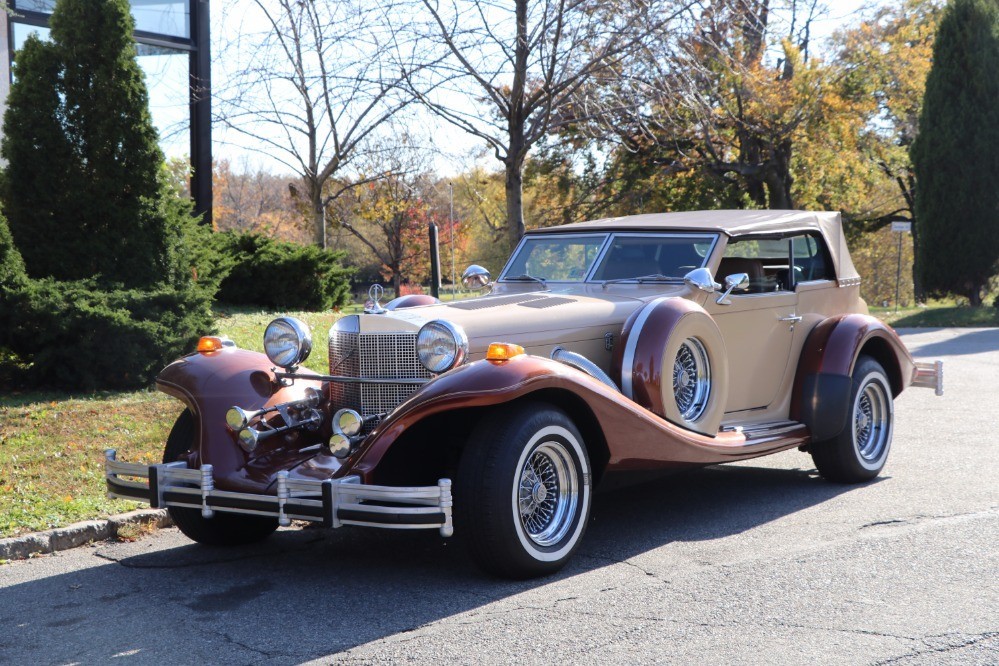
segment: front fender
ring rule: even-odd
[[[590,376],[566,365],[542,357],[523,355],[504,362],[477,361],[445,373],[416,392],[373,431],[340,474],[358,474],[368,480],[387,452],[407,431],[423,420],[445,411],[471,408],[496,407],[541,391],[561,391],[571,395],[588,409],[607,446],[608,470],[647,470],[710,464],[753,457],[803,444],[808,438],[804,427],[782,438],[762,438],[749,443],[742,433],[731,431],[720,432],[712,437],[688,430],[669,422]]]
[[[239,406],[249,411],[304,397],[306,386],[320,387],[320,382],[307,379],[312,371],[300,370],[302,377],[289,386],[279,384],[271,371],[273,365],[264,354],[235,348],[224,348],[216,352],[192,354],[181,358],[167,366],[155,379],[158,389],[181,400],[195,415],[197,436],[187,460],[190,468],[211,463],[218,486],[223,489],[250,492],[261,492],[271,485],[277,471],[290,469],[313,455],[298,453],[295,446],[281,446],[280,450],[273,450],[284,438],[276,437],[267,445],[262,445],[252,458],[238,445],[235,433],[226,425],[225,414],[231,406]],[[318,443],[318,435],[306,432],[292,432],[291,437],[314,437]]]
[[[863,354],[871,356],[881,364],[888,376],[895,397],[911,384],[915,368],[914,360],[894,330],[879,320],[868,315],[852,314],[827,318],[812,329],[805,341],[796,373],[789,418],[807,424],[815,441],[824,441],[837,436],[847,424],[853,369],[859,356]]]

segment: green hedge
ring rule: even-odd
[[[215,324],[210,306],[220,273],[202,264],[202,280],[178,279],[147,290],[130,290],[101,287],[94,279],[69,282],[46,279],[34,280],[26,277],[19,252],[13,244],[5,219],[0,214],[0,351],[5,349],[18,360],[23,372],[17,372],[17,381],[29,385],[55,387],[65,390],[127,389],[148,386],[157,372],[180,355],[192,351],[198,337],[212,332]],[[207,240],[207,236],[194,231],[184,241]],[[177,254],[188,259],[191,252],[178,248]]]
[[[0,347],[8,347],[27,363],[30,383],[75,390],[126,389],[148,386],[159,370],[179,356],[194,350],[198,336],[212,332],[214,322],[210,308],[210,297],[206,292],[165,286],[150,291],[128,290],[100,291],[92,281],[62,282],[47,279],[32,281],[5,294],[6,316],[0,336]]]
[[[303,310],[318,311],[342,307],[350,301],[349,277],[353,270],[341,266],[345,253],[324,251],[316,246],[305,246],[275,240],[256,234],[240,234],[233,232],[216,234],[217,248],[221,254],[234,264],[227,278],[223,279],[217,299],[225,304],[255,306],[278,310]]]

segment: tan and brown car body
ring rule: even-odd
[[[362,401],[385,399],[386,388],[342,385],[301,370],[293,382],[281,379],[265,355],[232,348],[184,357],[161,371],[156,386],[181,400],[195,416],[198,435],[186,459],[189,469],[212,465],[214,488],[240,493],[275,494],[277,477],[316,481],[354,476],[364,485],[419,486],[449,475],[471,429],[485,410],[504,410],[519,401],[534,400],[555,404],[569,414],[586,439],[596,480],[615,472],[651,471],[727,462],[759,456],[835,437],[846,425],[851,372],[860,354],[874,357],[887,372],[895,397],[912,384],[933,386],[937,375],[916,363],[893,330],[872,316],[860,296],[860,278],[849,257],[839,214],[796,211],[701,211],[616,218],[530,231],[527,238],[586,233],[651,234],[697,232],[714,238],[703,264],[720,283],[731,268],[759,270],[765,279],[791,266],[753,266],[753,259],[726,258],[726,247],[742,238],[780,239],[806,234],[824,241],[830,273],[824,279],[800,281],[793,288],[743,295],[733,291],[729,304],[719,303],[719,295],[682,282],[535,281],[498,279],[484,297],[447,303],[417,296],[397,301],[386,313],[345,316],[331,330],[330,375],[343,374],[352,361],[337,346],[342,335],[374,341],[415,334],[427,322],[443,319],[462,328],[468,337],[468,358],[463,364],[438,376],[424,374],[426,384],[393,393],[374,427],[346,459],[335,458],[325,446],[331,431],[328,421],[317,430],[297,429],[269,439],[250,454],[241,448],[224,415],[232,405],[253,410],[301,398],[307,386],[321,389],[325,397],[320,409],[327,419],[342,406],[370,414]],[[671,416],[662,396],[671,376],[666,345],[675,331],[706,324],[714,374],[713,417],[695,427]],[[549,358],[556,346],[583,355],[608,375],[619,390],[581,370]],[[494,341],[522,345],[527,354],[505,361],[485,360],[486,347]],[[391,359],[389,347],[382,351],[387,377],[422,370],[414,359]]]

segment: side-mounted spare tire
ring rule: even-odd
[[[708,436],[716,436],[724,413],[727,398],[728,376],[727,352],[722,334],[708,313],[696,303],[676,297],[665,297],[652,301],[628,318],[622,330],[622,340],[615,355],[613,372],[621,378],[622,392],[637,403],[677,425]]]

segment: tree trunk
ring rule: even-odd
[[[980,307],[982,304],[982,290],[984,285],[983,282],[977,279],[974,279],[967,282],[968,289],[966,293],[971,307]]]
[[[913,245],[913,263],[912,267],[913,295],[915,304],[924,303],[926,299],[922,287],[922,283],[920,271],[920,262],[918,248],[919,248],[917,231],[916,218],[914,209],[910,208],[911,226],[911,233]]]
[[[523,215],[523,188],[522,161],[516,160],[509,160],[506,164],[506,177],[505,184],[506,196],[508,241],[512,250],[520,240],[526,230]]]
[[[308,181],[309,193],[309,199],[310,209],[309,214],[311,218],[313,231],[313,237],[315,244],[323,249],[327,249],[326,224],[325,206],[322,197],[322,186],[312,181]]]

